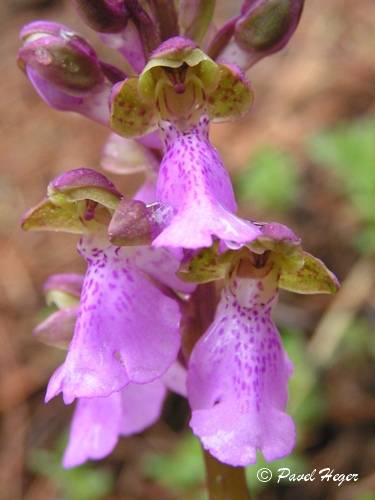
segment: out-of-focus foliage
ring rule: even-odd
[[[192,434],[186,434],[178,443],[173,452],[165,455],[158,453],[149,454],[145,457],[143,469],[145,476],[179,492],[181,500],[193,498],[199,500],[205,500],[207,497],[202,487],[204,482],[204,470],[203,457],[198,440]]]
[[[375,338],[373,330],[373,325],[370,325],[363,317],[354,322],[345,333],[345,341],[341,346],[338,354],[340,358],[350,360],[351,363],[363,363],[364,357],[369,357],[375,360]]]
[[[235,189],[240,201],[244,204],[251,202],[263,209],[270,209],[273,211],[286,210],[294,204],[298,198],[299,194],[299,178],[294,158],[290,155],[272,146],[264,146],[255,153],[250,159],[246,167],[234,179]]]
[[[316,384],[318,380],[317,370],[307,355],[307,345],[306,338],[303,332],[299,331],[288,331],[282,330],[282,335],[283,343],[290,359],[292,360],[294,367],[294,372],[289,382],[289,408],[299,430],[298,434],[301,439],[306,428],[319,422],[324,416],[324,398],[322,392],[317,390]]]
[[[363,118],[353,122],[344,123],[323,132],[312,138],[308,144],[308,150],[311,157],[317,164],[328,168],[336,175],[338,187],[342,189],[348,197],[356,214],[360,219],[364,227],[359,236],[359,249],[364,252],[371,252],[375,250],[375,120],[371,118]]]
[[[50,451],[39,449],[33,451],[29,461],[29,468],[33,471],[49,478],[61,493],[63,498],[67,500],[104,500],[112,490],[113,486],[113,480],[111,472],[103,467],[86,465],[72,469],[63,469],[61,465],[62,453],[64,446],[59,442],[56,450]]]

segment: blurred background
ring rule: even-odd
[[[254,499],[345,499],[366,500],[375,499],[374,373],[375,279],[375,2],[371,0],[308,0],[298,30],[285,50],[260,62],[249,73],[256,96],[252,112],[243,122],[213,126],[212,137],[231,171],[243,215],[253,219],[281,221],[291,226],[304,240],[305,249],[323,259],[343,283],[340,292],[335,297],[282,294],[276,317],[287,349],[296,369],[291,382],[289,410],[297,422],[298,444],[291,457],[268,465],[272,470],[288,466],[293,473],[307,473],[327,466],[341,473],[359,473],[359,480],[339,487],[333,482],[287,483],[260,483],[254,475],[263,462],[246,470]],[[20,215],[44,196],[47,183],[60,172],[81,166],[99,168],[100,152],[108,131],[78,115],[58,113],[42,102],[15,64],[19,29],[26,22],[41,17],[64,23],[86,35],[97,48],[96,36],[80,22],[67,0],[2,0],[0,8],[1,39],[0,50],[1,83],[0,260],[0,500],[76,500],[117,499],[204,500],[202,459],[198,443],[190,436],[187,425],[189,417],[186,403],[176,395],[168,398],[161,421],[142,435],[121,441],[109,459],[66,472],[59,467],[72,409],[57,399],[44,406],[44,390],[50,374],[63,359],[64,353],[38,344],[30,335],[43,309],[42,283],[52,273],[84,270],[75,251],[75,236],[23,233],[19,229]],[[112,177],[122,191],[131,193],[139,179]],[[218,10],[218,17],[229,14],[240,3],[234,0]],[[101,46],[98,53],[107,55]]]

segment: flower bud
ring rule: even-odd
[[[49,184],[47,192],[48,196],[37,205],[25,213],[20,224],[24,230],[57,231],[80,234],[90,231],[95,232],[102,231],[107,225],[122,196],[107,178],[94,170],[85,168],[80,168],[61,174]]]
[[[126,26],[128,18],[128,14],[123,0],[73,0],[73,3],[86,24],[96,31],[103,33],[115,33],[121,31]]]
[[[24,69],[32,68],[42,78],[58,88],[72,95],[80,95],[99,86],[104,81],[104,74],[95,52],[87,42],[76,34],[68,30],[65,26],[54,23],[39,21],[25,26],[21,32],[21,37],[24,43],[19,52],[19,64]]]
[[[46,302],[48,306],[53,304],[59,309],[70,307],[77,305],[82,290],[83,282],[83,276],[75,273],[63,273],[61,274],[57,274],[51,275],[43,285],[43,290],[46,297]]]
[[[241,48],[247,51],[265,55],[279,50],[284,47],[296,29],[303,8],[304,0],[259,0],[250,3],[249,8],[243,14],[236,24],[234,36],[236,41]]]

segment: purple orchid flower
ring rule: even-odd
[[[190,358],[188,372],[188,398],[192,410],[191,427],[206,449],[220,461],[233,466],[246,466],[256,462],[256,451],[261,451],[267,462],[289,455],[295,444],[295,428],[292,418],[286,414],[288,378],[292,375],[292,364],[283,348],[279,334],[271,316],[277,300],[279,287],[301,293],[333,293],[338,287],[337,280],[319,260],[302,251],[299,240],[289,228],[279,224],[259,224],[261,236],[247,247],[219,256],[214,266],[216,271],[221,268],[222,274],[216,274],[215,278],[225,277],[225,284],[212,324],[195,345]],[[200,259],[194,264],[195,281],[209,281],[213,279],[207,266],[208,259]]]
[[[187,131],[181,132],[170,124],[163,125],[166,152],[161,163],[157,184],[157,200],[173,208],[174,214],[169,224],[153,242],[155,247],[181,247],[193,249],[210,246],[215,238],[223,241],[230,245],[251,242],[259,235],[259,229],[251,223],[238,218],[234,214],[237,208],[230,179],[215,148],[210,143],[208,137],[208,118],[203,117],[198,124]]]
[[[179,333],[180,313],[176,301],[166,295],[144,275],[143,271],[126,252],[113,246],[99,247],[96,242],[81,241],[79,251],[89,264],[85,277],[75,332],[64,364],[55,372],[49,383],[46,396],[46,402],[62,391],[65,403],[70,403],[77,397],[107,396],[131,383],[147,383],[159,378],[176,359],[180,344]]]
[[[86,260],[88,268],[84,279],[75,331],[64,363],[53,375],[48,386],[46,401],[62,392],[66,403],[70,403],[76,398],[98,397],[107,396],[131,383],[148,383],[161,377],[175,361],[180,345],[179,325],[181,315],[177,299],[170,290],[174,289],[184,293],[190,293],[194,288],[178,279],[176,275],[181,257],[181,251],[169,252],[165,249],[154,249],[146,246],[123,248],[111,244],[108,240],[103,225],[95,218],[100,215],[105,220],[109,209],[113,211],[121,196],[112,183],[100,174],[88,169],[78,169],[61,175],[49,184],[49,199],[27,214],[23,226],[49,230],[51,210],[61,210],[62,216],[56,217],[62,229],[84,232],[79,244],[79,252]],[[145,187],[136,194],[136,198],[150,201],[151,189],[147,182]],[[75,216],[79,225],[77,229]]]
[[[68,444],[63,459],[63,467],[68,468],[75,467],[82,464],[88,459],[99,460],[110,454],[114,448],[120,436],[127,436],[141,432],[152,424],[159,418],[166,393],[166,387],[159,379],[146,384],[137,384],[131,383],[119,392],[115,392],[107,397],[79,398],[73,417]]]
[[[280,337],[271,317],[271,313],[277,299],[277,271],[269,273],[265,278],[241,278],[235,275],[227,283],[222,293],[213,323],[194,348],[189,365],[189,400],[192,410],[191,428],[200,439],[204,447],[219,460],[234,466],[245,466],[256,461],[256,453],[259,449],[267,461],[276,460],[290,453],[295,443],[295,429],[292,419],[285,412],[287,400],[287,381],[292,372],[292,366],[282,346]]]

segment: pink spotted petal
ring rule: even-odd
[[[245,466],[255,462],[257,450],[261,451],[267,460],[278,459],[290,453],[295,443],[295,433],[293,421],[285,412],[287,400],[287,382],[292,370],[291,364],[282,347],[279,335],[270,315],[272,306],[277,296],[277,277],[272,273],[262,280],[237,278],[230,282],[224,291],[213,323],[194,348],[190,361],[188,375],[188,394],[192,412],[191,427],[206,449],[219,460],[233,466]]]
[[[107,396],[121,389],[131,382],[138,383],[151,382],[164,374],[176,358],[180,343],[179,332],[180,312],[176,301],[166,296],[135,264],[132,252],[111,246],[103,248],[94,247],[88,240],[81,240],[79,251],[87,259],[88,267],[84,282],[79,313],[73,338],[65,362],[53,375],[48,386],[46,397],[47,401],[62,392],[66,403],[72,402],[75,398]]]
[[[260,233],[260,229],[250,222],[242,220],[235,215],[236,204],[230,179],[215,148],[210,143],[208,137],[208,119],[204,116],[198,124],[183,133],[167,122],[161,125],[164,131],[166,152],[161,164],[157,185],[157,199],[161,202],[172,207],[175,214],[170,223],[153,242],[154,247],[182,247],[192,249],[211,246],[214,237],[223,240],[230,245],[248,243],[255,239]]]

